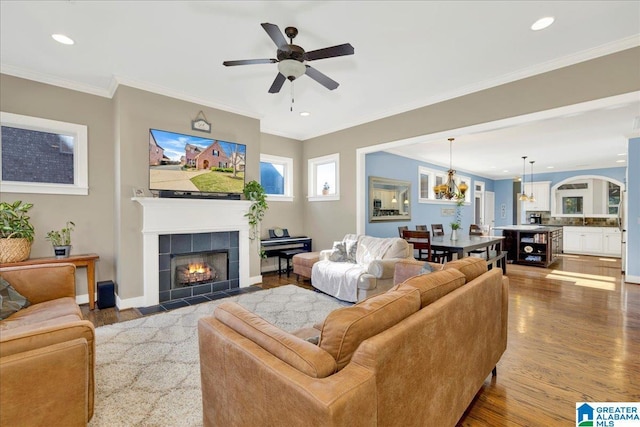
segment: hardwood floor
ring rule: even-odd
[[[565,255],[548,269],[509,264],[507,274],[510,280],[509,332],[508,347],[497,367],[497,377],[489,376],[458,425],[463,426],[546,426],[575,425],[575,402],[622,401],[640,401],[640,285],[625,284],[621,277],[619,259]],[[115,309],[89,311],[87,307],[83,307],[84,315],[98,325],[127,320],[141,316],[137,310],[127,310],[120,312]],[[270,288],[296,282],[295,276],[279,278],[277,274],[265,274],[259,287]],[[310,288],[308,280],[298,285]]]

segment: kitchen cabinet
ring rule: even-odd
[[[525,211],[550,211],[550,181],[544,181],[542,182],[524,183],[525,191],[527,195],[533,194],[535,201],[533,202],[523,202],[523,207]]]
[[[621,233],[617,228],[609,227],[581,227],[565,226],[563,229],[563,239],[564,241],[563,252],[568,253],[594,255],[605,255],[619,257],[621,256]]]
[[[621,233],[619,229],[615,228],[605,228],[604,231],[603,250],[604,254],[605,254],[617,257],[621,257],[621,251],[622,247],[621,242]]]

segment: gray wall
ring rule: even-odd
[[[259,163],[260,141],[259,121],[255,119],[128,87],[120,85],[114,98],[114,114],[116,119],[115,134],[115,157],[118,180],[114,186],[117,224],[115,224],[118,292],[120,298],[131,298],[143,295],[142,258],[142,208],[138,203],[131,201],[133,187],[148,189],[148,140],[149,129],[153,128],[188,134],[199,134],[191,129],[191,120],[195,118],[201,109],[212,124],[212,134],[201,133],[212,138],[247,144],[246,173],[246,180],[259,179]],[[251,258],[250,276],[256,276],[260,274],[259,260],[256,249],[250,252]]]
[[[340,153],[341,200],[333,202],[310,202],[305,207],[305,232],[314,238],[314,248],[330,248],[333,241],[341,239],[346,233],[356,232],[356,149],[360,148],[508,118],[640,90],[640,48],[634,48],[460,97],[304,141],[303,160],[333,153]],[[377,94],[373,91],[371,96],[384,96],[384,93]]]
[[[72,237],[72,252],[77,254],[94,252],[100,255],[100,260],[96,265],[97,280],[113,279],[115,272],[113,188],[115,173],[112,161],[114,157],[112,114],[112,103],[110,99],[39,83],[2,74],[0,78],[0,110],[6,112],[86,125],[88,129],[89,192],[88,196],[8,193],[1,194],[2,201],[20,200],[35,204],[30,212],[36,235],[32,246],[31,257],[53,256],[51,244],[46,239],[46,233],[51,230],[60,229],[70,220],[76,224]],[[80,269],[77,279],[78,294],[87,294],[85,271]]]

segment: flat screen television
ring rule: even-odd
[[[226,198],[239,199],[244,187],[245,173],[246,145],[233,142],[218,140],[154,129],[149,129],[149,188],[159,192],[160,197]]]

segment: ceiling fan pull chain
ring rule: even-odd
[[[293,112],[294,96],[294,81],[291,81],[291,102],[290,111]]]

